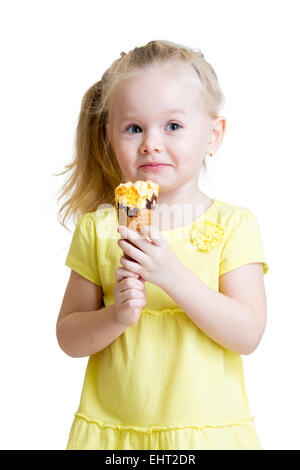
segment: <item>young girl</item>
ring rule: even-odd
[[[251,354],[257,347],[264,332],[266,321],[266,305],[264,277],[268,270],[257,220],[252,210],[207,196],[198,189],[198,177],[205,163],[205,154],[213,155],[222,143],[226,119],[218,114],[223,98],[215,72],[201,52],[167,41],[152,41],[121,56],[84,95],[77,130],[75,160],[65,171],[73,171],[61,195],[73,193],[59,211],[67,207],[66,215],[79,215],[65,264],[72,269],[57,322],[57,338],[62,351],[73,357],[89,356],[80,402],[70,432],[67,449],[154,450],[187,449],[262,449],[250,410],[246,393],[241,354]],[[118,212],[114,202],[114,189],[121,183],[148,179],[159,185],[159,195],[152,223],[139,233],[118,224]]]

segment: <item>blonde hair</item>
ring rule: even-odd
[[[75,154],[73,161],[65,166],[65,170],[55,176],[71,172],[68,179],[63,185],[58,201],[65,196],[69,197],[58,211],[58,219],[62,226],[68,230],[64,222],[67,218],[73,216],[75,225],[83,213],[95,211],[99,205],[105,203],[114,205],[114,189],[121,183],[126,183],[125,178],[120,168],[113,149],[109,142],[106,130],[106,125],[110,119],[111,99],[116,88],[122,81],[142,72],[149,66],[156,64],[163,64],[173,62],[190,64],[198,74],[200,87],[206,110],[212,119],[216,118],[223,103],[224,97],[219,85],[216,73],[212,67],[205,59],[200,49],[193,49],[179,44],[164,40],[154,40],[141,47],[136,47],[127,53],[121,52],[121,57],[114,61],[102,76],[101,80],[93,84],[85,93],[82,99],[80,112],[76,131]],[[202,165],[205,167],[205,158]],[[59,219],[62,214],[62,223]]]

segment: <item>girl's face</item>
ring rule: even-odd
[[[116,155],[120,168],[127,179],[132,181],[149,179],[160,185],[160,193],[174,190],[185,185],[197,184],[200,169],[204,155],[208,150],[216,151],[216,146],[210,145],[214,138],[219,135],[215,128],[216,123],[204,110],[199,88],[199,79],[195,71],[182,64],[151,66],[146,72],[122,82],[115,92],[111,104],[111,122],[107,126],[108,137]],[[161,163],[167,165],[156,169],[148,169],[141,166],[150,162]]]

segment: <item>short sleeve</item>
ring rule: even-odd
[[[97,285],[101,285],[98,267],[97,246],[97,237],[94,219],[90,213],[86,213],[79,219],[75,228],[67,257],[65,263],[65,265],[72,269],[90,281]]]
[[[227,237],[220,258],[219,276],[234,269],[246,264],[258,262],[263,262],[263,274],[267,274],[269,267],[266,262],[263,250],[263,245],[258,222],[256,217],[248,208],[244,208],[241,210],[236,212],[228,223]]]

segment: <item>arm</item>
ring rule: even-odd
[[[70,278],[65,293],[56,326],[56,334],[59,345],[64,352],[72,357],[85,357],[99,352],[110,344],[125,331],[127,327],[116,321],[115,314],[115,303],[105,308],[101,308],[103,293],[102,288],[86,279],[71,269]]]
[[[217,292],[205,284],[181,263],[173,274],[173,278],[164,287],[165,291],[201,330],[215,341],[224,347],[239,354],[249,354],[256,349],[264,332],[266,320],[266,305],[262,264],[258,263],[248,264],[220,276],[220,290],[224,292]]]

